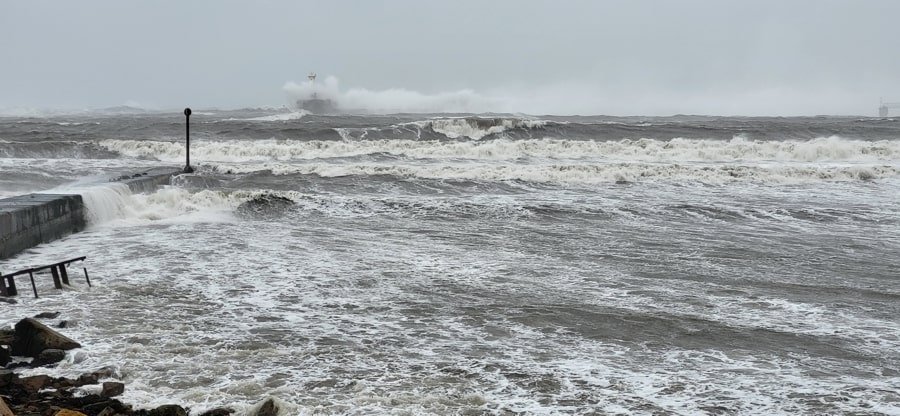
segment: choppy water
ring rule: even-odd
[[[0,196],[51,189],[82,193],[90,210],[91,229],[0,262],[3,271],[73,255],[88,255],[93,287],[54,292],[43,278],[42,299],[21,298],[18,306],[0,304],[3,324],[40,311],[57,310],[81,323],[68,333],[87,346],[54,371],[70,375],[112,364],[119,368],[127,384],[125,399],[147,406],[175,401],[200,410],[221,404],[245,410],[269,394],[288,402],[287,414],[322,413],[383,414],[575,413],[678,414],[900,414],[900,120],[841,118],[654,118],[395,115],[321,117],[268,110],[194,112],[192,158],[199,172],[177,178],[176,185],[145,196],[105,184],[107,178],[149,166],[182,165],[182,117],[177,114],[94,115],[0,120]],[[237,215],[236,206],[261,193],[275,193],[295,201],[287,212],[255,217]]]

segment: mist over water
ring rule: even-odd
[[[114,364],[126,384],[125,400],[147,407],[177,401],[199,411],[226,404],[244,413],[268,394],[283,399],[287,414],[588,414],[592,412],[636,414],[900,414],[900,283],[895,272],[900,269],[900,122],[894,118],[828,117],[591,117],[494,114],[381,114],[320,116],[296,110],[249,109],[233,111],[199,110],[191,117],[193,174],[176,176],[173,185],[148,194],[135,194],[107,179],[148,167],[183,165],[182,116],[149,112],[0,118],[0,196],[31,192],[74,192],[84,196],[89,224],[86,231],[25,252],[1,264],[5,271],[75,254],[88,256],[93,289],[77,284],[63,292],[40,286],[41,299],[20,298],[11,316],[3,306],[0,325],[43,311],[58,310],[80,324],[66,332],[84,345],[50,373],[68,376]],[[343,91],[327,80],[340,104],[374,112],[390,109],[471,111],[491,100],[475,94],[426,95],[405,91]]]
[[[479,94],[469,89],[428,94],[403,88],[395,88],[383,90],[374,90],[363,88],[351,88],[342,92],[337,77],[327,76],[322,83],[310,81],[299,83],[288,81],[283,88],[288,95],[290,105],[301,99],[307,99],[315,94],[320,98],[334,101],[338,107],[347,111],[382,114],[395,113],[465,113],[506,112],[512,103],[508,98],[490,97]]]

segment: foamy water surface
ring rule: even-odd
[[[234,123],[270,137],[201,136],[192,152],[199,170],[156,192],[136,195],[103,179],[127,168],[180,161],[181,144],[129,123],[135,137],[117,137],[103,130],[75,140],[82,155],[35,153],[0,159],[0,184],[16,183],[19,190],[80,192],[88,207],[89,230],[25,252],[2,263],[3,271],[85,254],[94,288],[74,279],[73,288],[55,292],[45,276],[39,279],[40,300],[21,296],[16,306],[1,304],[4,325],[38,312],[58,310],[79,324],[65,333],[85,345],[50,373],[70,376],[113,364],[126,384],[125,400],[146,407],[178,401],[198,411],[223,405],[245,412],[268,395],[283,399],[284,414],[591,414],[900,414],[900,259],[900,150],[887,125],[870,123],[853,137],[854,120],[747,121],[597,121],[518,118],[325,118],[307,115],[210,112],[209,126]],[[273,194],[293,200],[291,208],[251,215],[237,208],[258,196]],[[62,128],[97,128],[94,120],[66,120]],[[305,138],[308,133],[328,131],[336,137]],[[26,137],[0,137],[10,143]]]

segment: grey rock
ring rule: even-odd
[[[11,345],[15,335],[15,331],[11,329],[0,329],[0,345]]]
[[[251,416],[277,416],[279,409],[273,398],[268,398],[259,406],[255,413],[252,413]]]
[[[228,416],[236,412],[234,409],[221,407],[220,408],[216,408],[208,410],[200,414],[199,416]]]
[[[18,377],[16,373],[12,370],[0,369],[0,388],[6,387],[16,381]]]
[[[15,379],[14,383],[19,385],[25,390],[32,393],[37,391],[48,386],[52,383],[52,379],[46,375],[37,375],[33,376]]]
[[[34,318],[39,319],[53,319],[59,316],[60,312],[56,311],[58,312],[46,312],[40,313],[34,316]]]
[[[125,385],[120,382],[104,382],[102,385],[101,396],[106,397],[114,397],[123,394],[125,390]]]
[[[106,406],[101,412],[96,415],[99,416],[113,416],[117,414],[117,412],[111,407]]]
[[[47,349],[40,352],[34,359],[31,364],[33,367],[46,366],[44,365],[54,364],[65,359],[66,355],[65,351],[58,349]]]
[[[49,328],[45,325],[32,318],[26,318],[15,324],[15,334],[12,343],[11,355],[22,356],[36,357],[43,351],[49,349],[54,349],[67,350],[81,347],[80,344]]]
[[[77,321],[73,320],[61,320],[56,326],[57,328],[61,328],[61,329],[65,328],[69,328],[77,326]]]
[[[163,405],[151,410],[147,414],[147,416],[186,416],[188,415],[185,409],[180,406],[172,404]]]

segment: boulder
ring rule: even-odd
[[[0,367],[5,367],[11,360],[10,352],[9,351],[6,347],[0,346]]]
[[[111,407],[105,407],[102,411],[97,414],[97,416],[114,416],[118,413]]]
[[[74,327],[77,325],[77,321],[73,320],[62,320],[55,326],[58,328],[69,328]]]
[[[16,373],[12,370],[0,369],[0,388],[4,388],[9,385],[13,383],[18,377]]]
[[[62,409],[58,411],[52,416],[88,416],[83,413],[74,410],[66,409]]]
[[[53,319],[59,316],[60,312],[56,311],[58,312],[46,312],[40,313],[34,316],[34,318],[39,319]]]
[[[65,359],[66,355],[65,351],[58,349],[47,349],[40,352],[31,363],[32,367],[46,366],[44,365],[54,364]]]
[[[11,304],[16,304],[17,302],[17,300],[16,299],[4,297],[0,296],[0,302]]]
[[[96,402],[82,407],[83,411],[91,415],[103,416],[120,415],[132,415],[136,414],[130,405],[123,403],[116,399],[105,399],[105,401]],[[143,411],[140,415],[146,415],[147,411]]]
[[[114,367],[106,366],[94,372],[81,374],[76,380],[73,380],[73,385],[77,387],[87,385],[98,384],[100,379],[118,377]]]
[[[121,377],[118,372],[114,366],[105,366],[92,373],[90,373],[98,378],[116,378]]]
[[[0,397],[0,416],[14,416],[14,414],[8,406],[7,406],[2,397]]]
[[[200,414],[199,416],[228,416],[236,412],[234,409],[221,407],[220,408],[216,408],[208,410]]]
[[[77,380],[72,379],[64,377],[59,377],[61,378],[56,378],[53,382],[51,386],[56,389],[65,389],[73,387],[78,387]]]
[[[279,408],[274,399],[272,398],[268,398],[261,404],[256,408],[257,409],[249,414],[252,416],[277,416],[278,414]]]
[[[45,325],[32,318],[26,318],[15,324],[15,335],[11,345],[12,347],[12,355],[36,357],[44,350],[51,349],[67,350],[82,347],[78,343],[49,328]]]
[[[15,335],[15,331],[11,329],[0,329],[0,345],[11,345]]]
[[[114,397],[123,394],[125,389],[125,385],[120,382],[104,382],[102,385],[101,396],[106,397]]]
[[[88,395],[76,402],[71,403],[78,405],[81,409],[90,414],[94,414],[99,413],[108,408],[112,408],[114,403],[110,400],[106,400],[98,395]]]
[[[180,406],[172,404],[163,405],[151,410],[147,414],[147,416],[187,416],[186,410]]]
[[[97,384],[101,377],[94,373],[87,373],[80,375],[76,381],[76,385],[80,386]]]
[[[44,375],[36,375],[34,376],[19,378],[18,380],[14,381],[25,390],[29,392],[36,392],[48,386],[53,382],[50,376]]]

